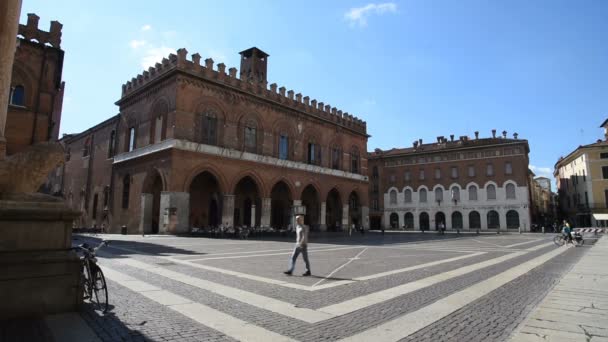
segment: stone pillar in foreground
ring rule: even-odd
[[[322,202],[321,204],[320,219],[320,230],[323,231],[327,231],[326,216],[326,202]]]
[[[363,228],[366,230],[369,230],[370,228],[369,211],[369,207],[365,206],[362,206],[361,209],[361,216]]]
[[[271,198],[263,198],[262,201],[262,205],[261,226],[263,227],[270,227],[271,221]]]
[[[343,205],[342,216],[342,228],[343,230],[347,230],[348,229],[349,221],[349,205],[347,204],[345,205]]]
[[[189,232],[189,212],[190,208],[189,193],[185,192],[166,192],[161,192],[160,205],[160,212],[162,219],[159,225],[159,232],[167,234],[177,234]]]
[[[235,195],[228,194],[224,194],[226,195],[223,195],[223,204],[222,221],[222,225],[226,227],[233,227],[234,225],[234,211],[235,199]]]
[[[250,223],[250,227],[255,227],[256,225],[256,205],[254,204],[252,204],[251,209]]]
[[[19,19],[22,0],[2,0],[0,3],[0,92],[0,160],[4,159],[6,152],[5,126],[6,122],[9,99],[10,85],[12,77],[13,62],[16,49],[17,36],[19,24]]]

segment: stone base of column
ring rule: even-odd
[[[80,261],[75,252],[70,250],[72,237],[72,221],[81,214],[70,209],[63,202],[56,198],[39,194],[31,195],[13,195],[0,194],[0,233],[2,237],[0,244],[0,300],[2,304],[0,319],[16,317],[39,316],[64,312],[77,311],[82,301],[82,288],[80,284]]]

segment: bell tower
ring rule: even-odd
[[[269,55],[256,47],[252,47],[239,53],[241,54],[240,74],[240,79],[250,82],[267,83],[267,60]]]

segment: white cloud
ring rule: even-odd
[[[138,49],[138,48],[143,46],[146,45],[146,41],[144,40],[139,40],[133,39],[135,40],[131,40],[129,44],[132,49]]]
[[[361,27],[365,27],[367,24],[367,19],[370,15],[375,14],[380,15],[388,12],[395,13],[397,9],[397,4],[392,2],[378,4],[374,3],[368,4],[362,7],[352,8],[344,14],[345,19],[350,22],[351,26],[357,24]]]
[[[141,60],[141,66],[145,69],[149,68],[149,67],[161,62],[163,58],[167,58],[171,53],[176,53],[176,49],[164,46],[159,47],[153,47],[146,50],[144,55]]]
[[[141,31],[148,31],[152,29],[152,26],[148,24],[145,25],[141,27]]]
[[[539,176],[546,177],[552,180],[553,176],[553,169],[549,167],[540,167],[533,165],[529,165],[530,170],[532,170],[536,175],[536,177],[541,177]]]

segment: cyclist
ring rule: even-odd
[[[565,219],[562,228],[562,234],[566,240],[567,243],[572,243],[572,232],[571,228],[569,224]]]

